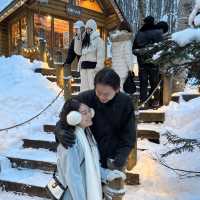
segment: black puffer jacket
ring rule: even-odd
[[[137,57],[138,63],[141,68],[144,64],[145,64],[147,59],[151,58],[152,56],[151,54],[147,53],[145,55],[141,55],[136,53],[135,49],[138,49],[146,47],[148,45],[160,42],[163,40],[163,34],[161,30],[155,29],[151,29],[153,30],[139,31],[137,33],[133,44],[132,51]]]
[[[81,56],[77,55],[74,50],[74,47],[75,39],[73,39],[69,47],[67,57],[65,62],[64,65],[69,65],[75,60],[76,56],[78,60],[79,60]]]
[[[90,90],[79,94],[77,97],[78,100],[86,104],[91,107],[95,110],[95,116],[93,119],[93,124],[91,128],[93,134],[97,142],[100,153],[101,163],[103,167],[107,167],[106,161],[109,157],[115,159],[115,165],[118,167],[122,167],[126,162],[129,154],[132,148],[136,141],[136,137],[135,118],[133,105],[131,100],[129,96],[123,93],[119,92],[112,100],[105,104],[101,103],[97,98],[94,90]]]
[[[153,30],[142,31],[138,31],[138,33],[136,35],[133,45],[133,49],[138,49],[143,48],[148,45],[151,44],[157,43],[163,40],[163,35],[162,31],[157,29],[153,29]]]

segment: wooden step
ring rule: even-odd
[[[40,169],[40,170],[53,172],[55,170],[56,164],[54,163],[42,161],[36,160],[32,160],[19,158],[7,157],[10,161],[12,165],[13,168],[19,168],[36,169]]]
[[[11,161],[13,169],[14,168],[20,168],[35,169],[39,169],[48,172],[52,172],[56,169],[56,165],[55,163],[40,161],[17,158],[14,158],[6,157]],[[130,185],[138,185],[139,183],[139,175],[130,173],[127,173],[127,184]]]
[[[155,143],[159,144],[160,142],[160,133],[157,132],[152,130],[137,130],[137,132],[138,138],[145,139],[147,139]]]
[[[38,170],[20,169],[20,170],[12,168],[7,170],[5,171],[7,172],[2,171],[0,175],[0,187],[2,190],[16,192],[22,194],[26,194],[30,196],[33,196],[50,199],[45,189],[45,187],[52,176],[52,173],[44,173]]]
[[[139,138],[145,139],[144,138],[148,139],[152,139],[159,140],[160,138],[160,134],[158,132],[150,130],[137,130],[138,139]],[[49,133],[54,132],[55,132],[55,125],[44,125],[44,128],[43,126],[44,131]]]
[[[196,98],[200,97],[200,94],[183,94],[182,96],[183,100],[188,101],[189,101]],[[172,95],[171,100],[177,102],[178,104],[180,97],[181,96],[175,96],[177,95],[173,96]]]
[[[12,192],[21,194],[25,194],[29,196],[38,197],[47,199],[51,199],[50,198],[47,193],[46,189],[44,187],[34,186],[26,184],[15,182],[8,181],[4,180],[0,180],[0,188],[3,190],[1,191]]]
[[[72,70],[71,73],[71,75],[75,78],[79,78],[80,76],[80,72]]]
[[[55,142],[49,141],[35,140],[27,139],[23,139],[23,147],[25,148],[29,148],[40,149],[38,148],[48,149],[50,151],[56,152],[57,147],[57,143]]]
[[[34,71],[34,72],[39,73],[43,74],[41,75],[50,76],[56,76],[56,69],[54,68],[36,68]]]
[[[52,82],[57,82],[57,80],[56,76],[46,76],[47,79]]]
[[[144,111],[139,111],[138,121],[141,122],[146,123],[150,123],[154,122],[159,123],[159,122],[163,123],[165,120],[165,113],[163,112],[156,112],[146,111],[142,112]]]

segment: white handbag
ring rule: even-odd
[[[55,170],[53,176],[50,180],[46,186],[46,189],[49,195],[52,200],[62,200],[65,192],[68,188],[69,187],[64,187],[62,183],[59,181],[57,175],[56,177],[56,172]]]

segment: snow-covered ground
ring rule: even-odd
[[[9,58],[0,57],[0,129],[14,125],[30,118],[38,113],[52,101],[60,90],[55,84],[50,82],[40,74],[34,73],[33,69],[42,65],[42,63],[38,62],[31,63],[26,59],[20,56],[13,56]],[[167,140],[162,136],[160,145],[148,142],[147,140],[138,141],[138,149],[148,149],[145,151],[138,151],[138,162],[133,172],[140,174],[140,186],[128,186],[125,200],[184,200],[200,200],[200,178],[197,177],[186,179],[181,178],[178,174],[159,164],[155,159],[160,157],[160,154],[165,152],[172,147],[164,144]],[[29,150],[25,151],[21,148],[22,144],[21,138],[29,138],[53,141],[53,135],[48,135],[42,134],[42,128],[43,124],[54,124],[58,120],[58,116],[64,101],[61,96],[49,109],[38,118],[24,126],[7,131],[0,132],[0,152],[1,156],[8,155],[16,156],[20,154],[24,158],[28,157],[34,159],[38,159],[38,153],[40,153],[40,158],[54,162],[56,156],[47,151],[41,151],[33,154],[34,150],[29,152]],[[163,133],[167,130],[172,131],[182,137],[193,138],[200,138],[200,97],[189,102],[172,103],[167,107],[161,108],[159,112],[166,111],[166,120],[163,125],[157,124],[141,124],[139,128],[146,128],[159,131]],[[171,155],[164,160],[172,167],[183,169],[200,171],[200,154],[198,150],[192,153],[186,152],[180,155]],[[1,157],[1,175],[10,173],[10,177],[17,180],[20,178],[26,182],[32,180],[25,177],[34,172],[27,170],[22,174],[18,174],[11,170],[8,162]],[[9,200],[39,200],[39,198],[33,198],[26,196],[18,196],[12,193],[0,192],[0,200],[6,199]],[[42,177],[38,177],[41,171],[37,171],[33,175],[38,178],[34,180],[34,184],[41,184]]]

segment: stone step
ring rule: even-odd
[[[163,123],[165,120],[165,114],[164,112],[160,112],[144,111],[139,111],[138,117],[138,121],[144,123],[151,123],[153,122],[160,123],[158,122]]]
[[[1,172],[0,177],[0,187],[2,190],[15,192],[29,195],[30,196],[34,196],[47,199],[50,199],[45,189],[45,187],[52,176],[52,173],[45,173],[38,170],[22,169],[11,169],[13,168],[6,170],[5,172]]]
[[[188,101],[189,101],[196,98],[200,97],[200,94],[183,94],[182,96],[183,100]],[[171,97],[171,100],[177,102],[178,104],[180,97],[179,95],[175,95]]]
[[[34,72],[39,73],[40,73],[45,76],[56,76],[56,69],[54,68],[37,68],[34,70]]]

